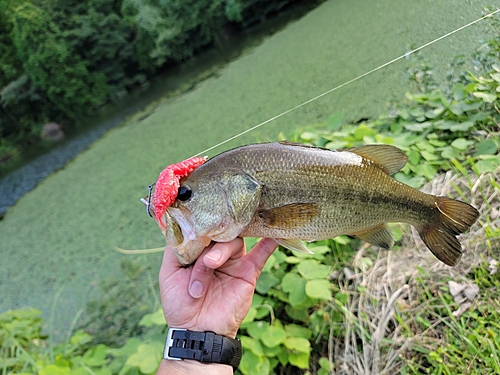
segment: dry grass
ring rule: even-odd
[[[404,228],[401,250],[395,251],[379,251],[374,259],[374,249],[367,245],[358,252],[351,269],[346,269],[339,279],[342,291],[350,294],[349,303],[344,307],[337,305],[344,315],[345,336],[336,339],[330,334],[329,355],[335,374],[391,374],[398,373],[405,363],[419,355],[418,348],[432,350],[442,343],[441,322],[452,317],[448,316],[437,317],[425,330],[416,319],[426,308],[426,299],[422,298],[422,284],[431,292],[447,288],[447,280],[453,280],[457,282],[472,282],[467,276],[474,267],[497,256],[491,249],[500,249],[500,237],[486,239],[486,231],[496,228],[497,232],[500,227],[499,202],[499,190],[492,181],[499,181],[500,168],[494,173],[484,174],[479,177],[464,178],[449,172],[437,178],[425,187],[425,191],[433,194],[449,196],[469,202],[480,210],[480,218],[468,232],[460,238],[465,251],[462,259],[456,267],[449,267],[438,261],[427,249],[414,229]]]

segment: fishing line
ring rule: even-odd
[[[354,78],[339,85],[289,109],[254,126],[225,140],[198,153],[193,156],[198,156],[203,154],[229,142],[266,124],[321,98],[335,91],[361,79],[387,66],[427,47],[452,35],[487,18],[491,17],[496,13],[500,12],[500,8],[480,18],[473,21],[450,32],[404,54]]]

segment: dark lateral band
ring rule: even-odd
[[[196,360],[203,363],[218,363],[230,365],[236,370],[240,362],[242,354],[241,343],[239,340],[219,335],[209,331],[203,332],[195,332],[182,329],[173,328],[169,328],[164,353],[164,359],[173,360],[187,359],[192,360]]]

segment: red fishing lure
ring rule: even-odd
[[[165,213],[167,209],[175,200],[177,196],[181,178],[185,177],[206,161],[207,157],[194,157],[169,166],[162,171],[159,176],[155,186],[154,197],[154,209],[157,222],[165,229],[166,225],[162,219],[162,217]]]

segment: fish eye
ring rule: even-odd
[[[182,186],[178,189],[178,193],[177,197],[180,201],[184,202],[189,200],[190,199],[192,195],[192,191],[190,187],[186,186]]]

